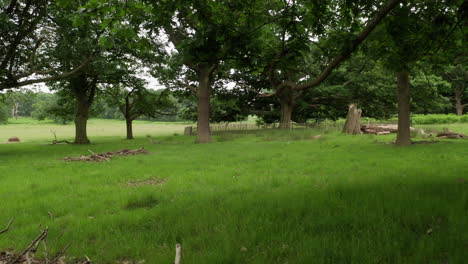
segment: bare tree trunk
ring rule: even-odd
[[[18,110],[19,104],[15,102],[14,105],[14,116],[17,121],[18,119]]]
[[[456,103],[455,108],[456,106],[456,112],[457,116],[462,116],[463,114],[464,107],[462,106],[461,101],[458,101],[457,99]]]
[[[75,124],[75,138],[74,143],[77,144],[89,144],[90,142],[87,136],[87,123],[89,116],[89,110],[91,105],[88,102],[87,98],[84,96],[78,96],[76,100],[77,100],[76,105]]]
[[[205,69],[201,69],[199,76],[199,84],[196,95],[197,97],[197,110],[198,108],[197,117],[197,132],[196,143],[211,143],[211,135],[209,119],[210,119],[210,106],[211,84],[211,72]]]
[[[291,128],[292,118],[292,114],[294,107],[295,104],[294,99],[294,91],[290,88],[286,88],[279,94],[280,100],[280,117],[279,128],[282,129],[289,129]]]
[[[398,128],[396,144],[402,146],[407,145],[411,145],[410,132],[410,94],[409,79],[408,72],[404,70],[397,73],[398,86],[397,91],[398,89]]]
[[[281,108],[280,119],[279,128],[282,129],[290,129],[291,127],[291,122],[293,107],[293,105],[287,102],[283,101],[281,103]]]
[[[357,104],[350,104],[349,109],[344,127],[343,128],[343,133],[352,134],[352,135],[361,134],[361,127],[360,123],[362,111],[361,109],[358,109]]]
[[[126,137],[129,141],[130,140],[134,139],[133,134],[133,120],[129,119],[131,118],[126,118]]]
[[[455,104],[456,112],[458,116],[462,116],[463,115],[464,105],[462,104],[463,90],[461,89],[456,89],[455,92]]]
[[[17,100],[13,100],[13,102],[11,112],[11,117],[16,119],[17,121],[18,117],[18,106],[19,104],[15,101]]]
[[[94,99],[97,87],[97,80],[98,76],[89,76],[82,74],[70,79],[70,86],[74,93],[76,99],[75,120],[75,137],[74,144],[89,144],[90,142],[87,136],[87,123],[89,116],[89,112]],[[93,77],[90,82],[89,77]]]

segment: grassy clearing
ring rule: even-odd
[[[122,140],[123,133],[110,137],[93,137],[95,144],[87,146],[36,144],[48,140],[50,135],[38,136],[45,127],[33,125],[23,134],[33,142],[0,145],[0,174],[1,190],[0,223],[6,223],[13,215],[17,219],[12,230],[0,237],[0,248],[24,248],[38,232],[38,224],[48,225],[50,229],[50,247],[59,248],[72,240],[68,254],[77,257],[88,255],[97,263],[114,263],[118,260],[144,260],[148,263],[172,263],[175,243],[181,241],[184,246],[185,263],[463,263],[468,257],[468,140],[443,140],[439,143],[400,148],[380,142],[390,142],[395,136],[348,136],[330,132],[311,130],[287,132],[265,131],[250,135],[228,135],[215,137],[215,143],[206,145],[193,144],[193,138],[181,136],[158,136],[158,144],[152,144],[144,137],[146,133],[155,135],[167,127],[152,125],[154,130],[140,128],[146,124],[136,124],[140,138],[133,141]],[[66,163],[61,160],[64,156],[88,154],[88,149],[99,152],[142,146],[146,147],[152,154],[129,157],[116,157],[106,163]],[[468,133],[468,126],[458,123],[452,130]],[[99,122],[100,126],[112,130],[112,125]],[[129,182],[153,182],[157,184],[129,184]],[[311,139],[316,134],[322,134],[321,139]]]
[[[51,130],[56,132],[57,137],[61,139],[73,139],[75,127],[72,121],[66,125],[57,124],[52,121],[39,121],[29,118],[19,118],[18,120],[10,119],[8,125],[0,125],[0,142],[5,141],[10,137],[15,136],[19,137],[22,141],[31,142],[40,142],[46,140],[53,141],[53,136]],[[134,136],[136,137],[169,135],[176,133],[183,135],[184,127],[191,124],[179,123],[170,123],[147,121],[137,121],[134,121]],[[121,120],[95,119],[88,120],[88,135],[91,141],[98,137],[125,137],[125,121]]]

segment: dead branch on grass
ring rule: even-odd
[[[180,244],[176,244],[176,251],[175,260],[174,264],[181,264],[182,256],[182,245]]]
[[[69,144],[73,144],[72,142],[65,140],[58,140],[56,135],[56,131],[51,129],[50,132],[53,134],[54,138],[54,139],[51,144],[53,145],[58,144],[64,143]]]
[[[8,232],[10,228],[14,222],[15,218],[12,218],[9,222],[6,228],[1,231],[0,230],[0,234],[2,234]]]

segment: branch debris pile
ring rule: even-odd
[[[67,161],[73,161],[94,162],[105,162],[110,161],[113,156],[129,156],[143,154],[147,154],[148,152],[142,147],[139,149],[133,150],[129,149],[117,150],[119,151],[108,152],[97,154],[91,151],[92,155],[82,155],[78,157],[65,157],[64,160]]]

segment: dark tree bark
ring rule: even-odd
[[[464,107],[463,106],[460,99],[456,98],[455,106],[456,110],[457,117],[458,116],[462,116],[463,114]]]
[[[133,120],[137,117],[132,117],[133,104],[130,101],[130,97],[134,90],[133,90],[129,92],[125,98],[125,105],[121,107],[121,110],[125,118],[126,122],[126,137],[129,141],[130,140],[134,139],[133,134]]]
[[[90,142],[87,135],[87,123],[89,116],[89,112],[95,96],[97,85],[97,76],[93,76],[92,80],[86,74],[81,74],[76,77],[70,80],[70,87],[74,93],[76,98],[75,127],[75,137],[74,144],[89,144]]]
[[[197,101],[197,132],[196,143],[211,143],[211,135],[209,119],[210,117],[210,107],[211,85],[211,76],[212,70],[203,68],[199,69],[199,85],[196,93]]]
[[[464,91],[464,86],[463,88],[457,89],[455,91],[455,104],[456,112],[458,116],[462,116],[464,111],[464,108],[468,106],[468,104],[464,104],[462,103]]]
[[[292,114],[294,107],[295,103],[294,92],[291,88],[288,87],[284,89],[278,94],[280,98],[280,117],[279,128],[282,129],[289,129],[291,128],[292,118]]]
[[[398,128],[396,144],[402,146],[411,144],[410,133],[410,94],[409,77],[407,71],[404,70],[397,73],[398,86],[397,91],[398,89]]]
[[[86,97],[87,96],[78,96],[76,99],[76,113],[74,123],[75,121],[75,138],[74,143],[77,144],[89,144],[90,142],[87,136],[87,121],[89,117],[89,110],[91,105],[88,101]]]
[[[131,119],[126,119],[126,137],[129,141],[130,140],[134,139],[133,134],[133,120]]]

